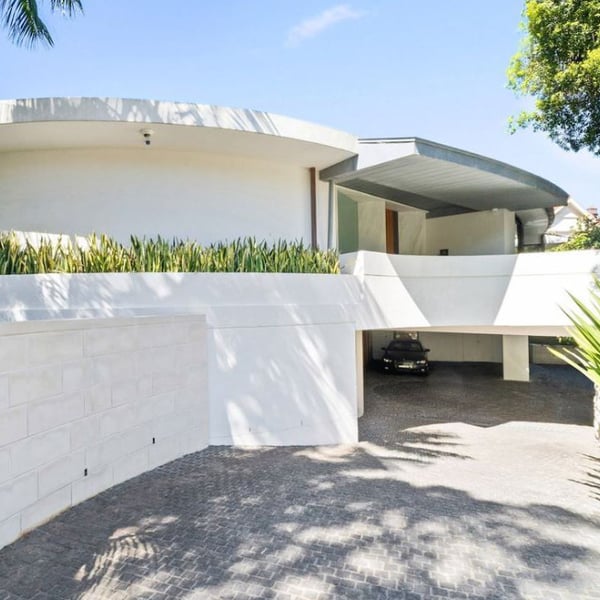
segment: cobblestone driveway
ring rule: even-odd
[[[212,598],[384,598],[433,599],[600,598],[600,452],[588,424],[590,417],[590,387],[561,368],[538,370],[532,385],[501,382],[494,370],[440,366],[429,378],[369,376],[365,418],[361,419],[362,442],[354,447],[237,449],[213,448],[184,458],[128,482],[74,508],[0,552],[0,599],[135,598],[181,599]]]

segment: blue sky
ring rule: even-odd
[[[16,98],[46,96],[110,96],[184,101],[261,109],[324,124],[365,137],[418,136],[477,152],[520,166],[559,184],[585,207],[600,205],[596,192],[600,168],[600,157],[563,152],[542,134],[523,131],[509,136],[506,119],[527,105],[506,89],[506,67],[519,42],[522,0],[354,0],[347,2],[308,0],[168,0],[84,0],[85,15],[69,22],[55,14],[47,20],[56,43],[53,49],[28,50],[14,47],[1,35],[0,98]]]

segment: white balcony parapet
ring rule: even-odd
[[[360,251],[342,256],[343,272],[359,277],[363,284],[363,300],[357,316],[358,329],[420,329],[474,333],[529,335],[564,335],[570,322],[562,309],[573,308],[568,293],[585,299],[600,265],[600,251],[586,251],[480,256],[404,256]]]

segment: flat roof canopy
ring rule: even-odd
[[[0,101],[0,154],[4,152],[82,148],[144,148],[143,130],[152,129],[152,150],[171,150],[242,156],[321,169],[355,155],[357,150],[357,139],[352,135],[326,127],[262,111],[183,103],[113,98],[39,98]]]
[[[426,211],[429,217],[504,208],[515,212],[529,209],[544,208],[567,204],[568,195],[565,191],[548,181],[531,173],[499,161],[418,138],[398,138],[394,139],[360,139],[358,157],[321,171],[321,179],[335,182],[341,186]]]

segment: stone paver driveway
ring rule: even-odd
[[[213,448],[184,458],[128,482],[74,508],[0,552],[0,599],[135,598],[185,599],[208,598],[384,598],[433,599],[600,598],[600,450],[591,432],[590,386],[561,367],[536,370],[533,384],[504,383],[490,367],[441,367],[428,378],[371,374],[367,380],[367,411],[361,422],[362,443],[352,447],[235,449]]]

